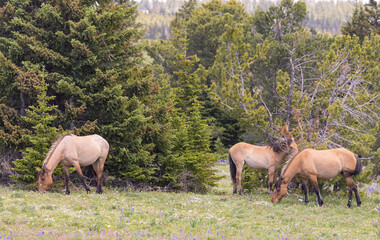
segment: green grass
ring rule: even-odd
[[[310,196],[313,201],[307,205],[297,200],[295,195],[288,195],[278,204],[271,204],[269,195],[263,191],[253,192],[254,195],[232,196],[232,188],[227,165],[218,162],[217,169],[224,178],[220,181],[219,186],[206,195],[187,193],[143,192],[133,192],[104,189],[105,193],[101,195],[93,193],[87,194],[82,190],[72,190],[69,196],[63,195],[64,187],[58,192],[51,192],[41,195],[36,192],[13,188],[0,187],[0,238],[21,239],[154,239],[283,239],[363,239],[380,239],[380,194],[378,185],[373,185],[375,189],[370,191],[364,185],[360,190],[363,204],[361,208],[353,207],[350,209],[346,208],[347,194],[331,194],[322,196],[326,206],[322,208],[315,205],[315,195]]]

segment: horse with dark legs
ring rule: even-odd
[[[285,165],[279,178],[276,182],[274,188],[274,192],[272,196],[272,202],[277,203],[287,194],[287,187],[290,182],[296,175],[300,176],[302,182],[302,186],[305,196],[305,203],[309,202],[307,182],[310,180],[317,196],[319,205],[323,207],[323,201],[320,192],[317,179],[330,179],[340,174],[344,177],[347,183],[349,193],[347,206],[351,208],[352,192],[354,192],[356,198],[357,206],[360,207],[361,202],[357,187],[352,178],[352,176],[358,175],[362,170],[362,164],[360,158],[356,155],[348,150],[343,148],[336,149],[324,150],[305,149],[301,151]]]
[[[66,194],[70,194],[69,185],[69,170],[72,165],[76,170],[88,194],[90,190],[85,181],[85,178],[82,173],[81,168],[83,166],[87,166],[92,164],[94,170],[97,176],[98,183],[96,192],[100,194],[102,191],[102,187],[101,178],[104,166],[109,150],[109,144],[105,139],[98,135],[80,136],[76,136],[72,134],[66,134],[59,137],[52,145],[45,159],[41,169],[38,174],[38,191],[41,193],[47,191],[53,182],[52,177],[53,172],[59,163],[62,163],[62,167],[65,176]]]
[[[290,154],[298,153],[298,148],[296,143],[293,138],[289,138],[280,142],[265,146],[257,146],[242,142],[236,144],[229,149],[229,157],[230,171],[233,184],[233,194],[237,193],[237,188],[239,188],[239,194],[242,195],[241,178],[243,168],[244,164],[256,169],[268,169],[269,176],[268,187],[270,192],[271,192],[274,179],[276,178],[277,172],[279,168],[283,162],[284,158]]]

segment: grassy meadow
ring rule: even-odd
[[[251,194],[240,196],[232,196],[232,186],[229,175],[228,164],[217,162],[216,167],[223,178],[220,182],[219,186],[206,195],[188,193],[142,192],[123,191],[104,188],[104,194],[100,195],[94,193],[88,194],[82,189],[78,190],[72,189],[70,196],[63,195],[64,188],[56,192],[51,192],[41,195],[36,192],[10,187],[0,187],[0,239],[189,239],[380,239],[380,185],[374,183],[369,186],[359,186],[362,199],[362,207],[358,209],[353,196],[353,208],[347,209],[347,193],[322,195],[325,205],[322,209],[315,204],[315,194],[310,194],[311,202],[306,205],[294,195],[288,195],[278,204],[271,204],[269,195],[263,191],[255,191]]]

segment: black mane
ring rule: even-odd
[[[275,182],[274,187],[274,189],[278,189],[276,188],[280,189],[281,183],[283,179],[283,177],[279,177],[279,179]]]
[[[268,146],[272,148],[274,152],[278,153],[283,152],[287,150],[287,146],[289,146],[292,142],[293,140],[290,138],[287,139],[280,142],[277,142],[269,144]]]

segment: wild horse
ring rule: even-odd
[[[305,149],[300,152],[284,166],[281,175],[275,184],[274,191],[272,198],[272,202],[278,203],[287,193],[287,186],[294,176],[298,174],[301,178],[302,182],[302,186],[305,196],[305,202],[309,202],[307,184],[309,179],[314,187],[318,200],[319,206],[323,205],[317,179],[330,179],[340,174],[344,177],[347,183],[349,193],[347,206],[350,207],[352,198],[352,191],[354,191],[358,208],[362,204],[358,192],[357,186],[351,177],[358,174],[362,171],[362,164],[360,158],[348,150],[343,148],[339,148],[337,149],[323,150]]]
[[[38,192],[44,192],[49,189],[50,185],[53,183],[52,176],[53,172],[59,163],[62,163],[62,167],[65,174],[66,194],[70,194],[69,185],[69,169],[72,165],[76,170],[82,181],[87,193],[91,192],[85,181],[85,178],[82,173],[81,168],[83,166],[87,166],[91,164],[97,176],[98,183],[96,193],[102,193],[102,189],[101,178],[104,166],[109,150],[109,144],[105,139],[98,135],[80,136],[76,136],[72,134],[66,134],[59,137],[52,145],[44,161],[41,169],[38,174]]]
[[[298,148],[296,143],[293,138],[289,138],[280,142],[265,146],[257,146],[242,142],[236,144],[229,149],[229,155],[230,171],[233,184],[233,194],[237,193],[237,186],[239,189],[239,194],[242,195],[241,180],[241,176],[244,164],[256,169],[268,169],[269,175],[269,181],[268,183],[269,191],[271,191],[273,182],[278,170],[284,159],[287,155],[292,154],[298,152]]]

